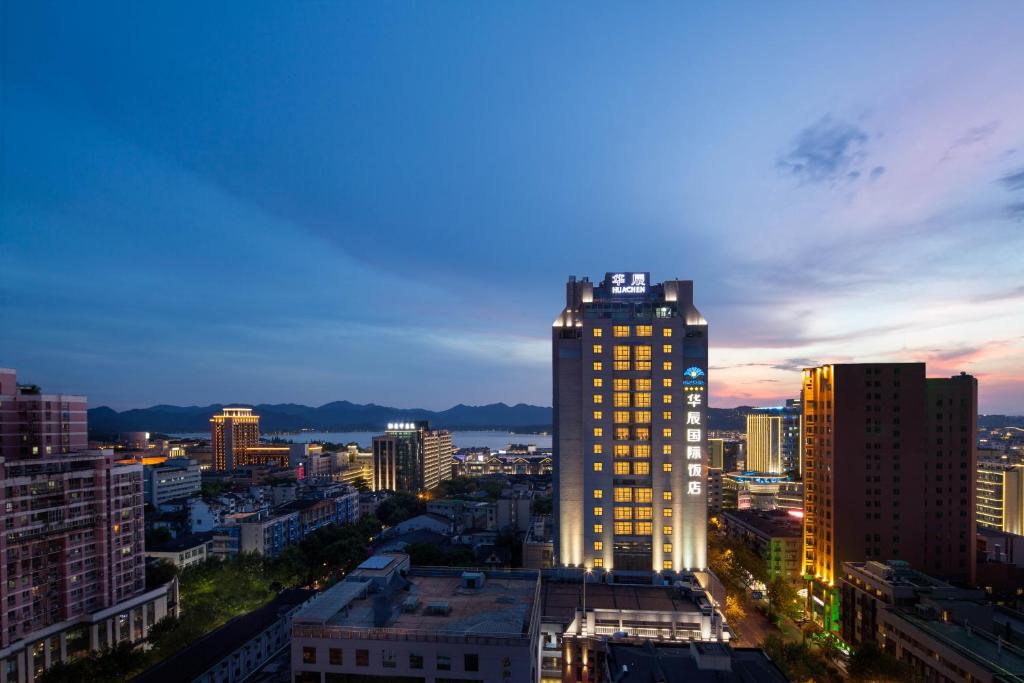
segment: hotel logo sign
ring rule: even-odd
[[[641,272],[617,272],[613,273],[607,273],[606,280],[612,296],[641,296],[647,294],[649,285],[649,273]]]

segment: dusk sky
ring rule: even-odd
[[[694,279],[696,302],[710,325],[711,405],[775,404],[799,392],[799,368],[824,362],[926,361],[932,377],[967,371],[980,378],[980,411],[1024,414],[1024,4],[1009,2],[645,4],[642,13],[631,3],[8,3],[2,23],[3,79],[0,162],[0,366],[17,368],[20,379],[120,409],[166,403],[353,401],[435,409],[500,401],[550,405],[550,332],[569,274],[599,279],[608,270],[650,271],[653,279]]]

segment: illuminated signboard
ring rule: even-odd
[[[386,426],[388,430],[396,430],[400,431],[407,430],[415,430],[416,428],[415,423],[390,423]]]
[[[684,371],[684,386],[687,386],[685,397],[687,407],[685,437],[687,444],[686,449],[687,471],[687,495],[702,495],[704,453],[703,452],[703,413],[700,409],[704,404],[704,381],[705,373],[700,367],[692,366]]]
[[[647,294],[650,281],[649,273],[641,272],[615,272],[617,273],[606,273],[606,283],[612,296],[641,296]]]

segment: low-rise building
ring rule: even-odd
[[[522,563],[524,568],[546,569],[552,567],[553,561],[553,540],[552,517],[548,515],[538,515],[533,518],[533,522],[528,529],[523,541],[522,552]]]
[[[905,562],[899,561],[843,562],[839,583],[841,594],[841,637],[853,647],[872,641],[899,660],[907,663],[922,680],[964,683],[997,683],[1024,678],[1024,650],[1003,640],[1002,629],[996,627],[993,606],[985,603],[982,591],[958,588],[915,571]]]
[[[184,458],[172,458],[158,464],[144,465],[143,471],[144,495],[146,501],[154,506],[158,506],[168,501],[192,496],[198,494],[201,488],[201,475],[199,463],[195,460]]]
[[[281,593],[265,606],[249,613],[235,618],[134,678],[132,683],[235,683],[248,677],[268,660],[288,645],[290,637],[291,616],[316,595],[316,591],[305,589],[292,589]]]
[[[166,561],[181,569],[201,563],[212,556],[213,531],[200,534],[190,534],[174,538],[164,543],[146,549],[145,555],[147,559],[152,560]]]
[[[802,575],[803,523],[802,515],[798,516],[787,510],[760,511],[750,510],[732,510],[721,513],[722,528],[728,536],[739,539],[764,558],[770,577],[781,576],[792,581],[798,581]]]
[[[649,640],[641,644],[627,644],[611,640],[601,652],[605,667],[593,678],[594,683],[690,683],[787,683],[788,680],[774,662],[767,657],[763,650],[756,648],[733,648],[723,643],[692,642],[684,644],[665,644]]]
[[[379,555],[371,557],[342,582],[324,592],[292,617],[292,680],[298,683],[333,681],[419,681],[433,683],[458,680],[503,683],[538,680],[540,609],[540,576],[532,571],[472,571],[439,568],[423,569],[409,567],[408,555]]]

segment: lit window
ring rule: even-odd
[[[636,502],[652,502],[652,489],[645,487],[635,488],[635,498]]]
[[[593,411],[593,419],[596,420],[601,420],[603,417],[602,411],[598,410],[594,410],[596,411]]]
[[[670,525],[665,525],[667,526],[663,526],[663,535],[667,536],[671,536],[673,533],[673,527]]]
[[[615,392],[613,396],[614,402],[614,407],[630,407],[630,394],[627,392]]]
[[[602,387],[603,385],[603,379],[599,377],[594,377],[593,380],[593,386],[596,387]]]
[[[603,559],[601,558],[595,558],[593,561],[593,566],[596,568],[603,568]]]
[[[672,333],[672,329],[667,327],[662,329],[662,333],[663,337],[671,337]]]
[[[672,352],[672,345],[670,344],[663,344],[662,351],[663,349],[663,353],[667,354],[671,354]]]
[[[600,361],[594,361],[593,364],[593,370],[596,371],[602,371],[603,369],[603,363]]]
[[[673,412],[665,410],[667,411],[663,411],[663,420],[667,421],[672,419],[672,413]]]
[[[634,439],[637,440],[645,441],[650,439],[650,429],[647,427],[638,427],[634,429]]]
[[[649,444],[637,444],[634,448],[634,456],[638,458],[649,458],[651,454]]]
[[[628,457],[630,453],[630,446],[626,444],[614,444],[614,455],[617,457]]]
[[[636,328],[636,335],[641,337],[648,336],[646,337],[652,336],[653,332],[653,327],[650,325],[637,325]]]
[[[671,387],[672,385],[672,378],[668,377],[664,377],[666,378],[663,378],[662,383],[663,387]],[[599,381],[599,379],[595,377],[595,381]],[[600,386],[600,384],[595,384],[595,386]]]
[[[593,329],[593,337],[602,337],[603,333],[603,332],[602,328],[596,327],[594,328]]]
[[[648,506],[642,506],[635,508],[635,517],[638,519],[652,519],[653,513],[653,509]]]
[[[594,506],[593,511],[594,516],[599,516],[597,517],[603,516],[603,507],[599,506]]]
[[[597,455],[601,455],[603,452],[603,444],[594,444],[593,449],[594,454]]]
[[[599,533],[603,533],[603,524],[599,523],[593,525],[593,532],[599,534]]]
[[[663,563],[663,569],[668,570],[672,570],[673,568],[671,560],[664,560]]]
[[[648,392],[638,392],[634,394],[634,403],[635,407],[650,407],[651,403],[651,394]]]
[[[664,444],[662,448],[663,452],[663,454],[668,455],[672,454],[672,445],[670,444]]]
[[[617,535],[632,535],[633,528],[633,524],[630,522],[614,522],[614,533]]]
[[[672,437],[672,429],[670,428],[663,428],[662,433],[663,433],[663,437],[668,438]]]
[[[670,491],[664,491],[663,494],[663,500],[670,501],[672,500],[672,492]]]
[[[614,464],[614,474],[619,475],[629,475],[629,463],[624,461],[616,461]]]
[[[603,491],[600,489],[594,489],[593,492],[593,498],[597,499],[601,499],[603,496]]]
[[[593,544],[593,548],[595,551],[599,551],[603,550],[603,542],[601,541],[594,541]]]
[[[635,360],[651,360],[652,355],[652,347],[649,345],[637,345],[635,348]]]
[[[629,427],[615,427],[615,440],[629,440]]]
[[[671,472],[672,470],[672,464],[670,463],[663,463],[663,472]]]
[[[622,378],[615,378],[613,387],[616,392],[620,392],[629,391],[629,380]]]
[[[638,535],[648,536],[652,534],[653,528],[652,522],[637,522],[635,525],[635,534]]]
[[[672,369],[672,362],[670,361],[663,361],[663,370],[667,371],[671,371]]]
[[[603,428],[601,427],[594,427],[593,430],[593,435],[596,437],[602,437],[603,435]]]
[[[664,394],[662,397],[662,402],[665,404],[671,404],[672,402],[672,398],[670,394]]]
[[[614,361],[613,368],[617,371],[629,371],[629,361]]]
[[[614,360],[619,361],[628,361],[630,358],[630,347],[627,345],[615,345],[613,348]]]
[[[628,520],[632,519],[633,515],[633,508],[627,507],[616,506],[614,509],[614,518],[617,520]]]
[[[593,347],[593,353],[596,354],[600,354],[603,352],[603,348],[601,344],[594,344]]]
[[[635,462],[633,468],[634,466],[634,474],[639,475],[648,475],[650,471],[650,462]]]
[[[629,325],[613,325],[613,337],[629,337]]]
[[[652,416],[649,410],[640,410],[635,412],[635,422],[640,423],[647,423],[651,422],[651,418]]]
[[[603,399],[603,398],[601,394],[594,394],[593,397],[593,403],[598,404],[602,403]]]
[[[634,380],[634,389],[637,391],[650,391],[652,387],[652,382],[650,378],[638,378]]]
[[[666,553],[671,553],[672,551],[672,544],[670,543],[664,543],[663,546],[663,552]]]
[[[613,412],[613,419],[615,423],[630,423],[630,415],[629,411],[620,411],[618,410]]]
[[[666,508],[663,508],[663,517],[672,517],[672,508],[668,507],[664,507]]]
[[[632,502],[633,498],[633,489],[626,487],[614,487],[614,498],[615,502]]]
[[[603,463],[601,462],[594,462],[593,465],[593,470],[596,472],[601,472],[603,469]]]

